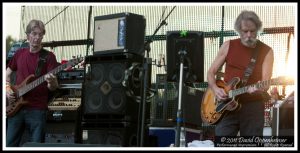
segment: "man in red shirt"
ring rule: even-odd
[[[257,39],[257,32],[262,28],[262,23],[258,16],[252,11],[248,11],[244,10],[237,18],[235,24],[235,29],[239,34],[240,38],[226,41],[221,47],[216,57],[208,71],[207,76],[209,87],[214,93],[217,100],[223,101],[227,99],[228,95],[223,88],[217,86],[215,76],[220,66],[226,63],[224,76],[224,80],[227,84],[234,77],[238,77],[242,80],[252,57],[253,52],[257,50],[258,52],[255,64],[252,73],[249,77],[246,85],[254,84],[263,80],[269,80],[272,75],[274,57],[272,48]],[[266,93],[268,86],[263,87],[265,88],[260,88],[252,87],[248,88],[246,93],[239,95],[237,99],[241,107],[224,115],[222,119],[217,123],[215,131],[215,136],[237,136],[238,132],[240,132],[240,136],[263,136],[264,118],[264,93]]]
[[[6,143],[7,147],[15,147],[19,146],[23,134],[26,127],[29,131],[30,142],[41,142],[44,137],[44,130],[46,122],[46,115],[48,104],[48,97],[49,91],[52,91],[58,88],[58,82],[56,77],[52,73],[46,74],[51,70],[58,66],[56,58],[54,54],[42,48],[42,40],[45,33],[45,26],[43,22],[39,20],[31,20],[27,26],[26,30],[27,38],[29,42],[29,48],[22,48],[16,52],[11,61],[10,61],[6,70],[6,86],[9,87],[10,85],[10,76],[14,70],[16,73],[16,85],[20,85],[29,75],[35,74],[40,58],[41,51],[47,52],[45,63],[40,71],[40,76],[44,76],[46,81],[34,88],[24,95],[22,96],[23,100],[29,102],[25,105],[12,116],[7,118],[7,130]],[[7,104],[11,104],[18,100],[15,95],[15,93],[7,88],[6,96],[7,100]],[[39,76],[35,76],[35,79],[39,77]]]

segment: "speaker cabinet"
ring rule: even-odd
[[[82,143],[85,144],[96,144],[111,145],[127,147],[133,147],[137,146],[137,124],[133,124],[128,122],[115,122],[117,123],[109,122],[100,122],[94,127],[85,127],[85,125],[83,125],[82,134]]]
[[[294,136],[294,92],[292,92],[286,99],[281,102],[278,106],[274,107],[273,106],[272,125],[272,135],[275,136]]]
[[[176,125],[176,121],[178,108],[178,96],[179,92],[178,90],[178,86],[176,86],[176,89],[171,89],[167,90],[167,82],[164,83],[159,85],[164,85],[164,90],[163,88],[162,94],[156,95],[156,100],[153,105],[151,124],[153,126],[162,126],[167,127]],[[183,121],[184,127],[197,128],[202,126],[202,122],[200,114],[200,110],[201,102],[204,92],[202,91],[196,90],[187,86],[183,86],[182,93],[182,101],[181,106],[183,117],[182,115]],[[160,78],[164,78],[166,76],[160,76]],[[157,81],[161,84],[163,82]],[[161,98],[159,95],[162,95]]]
[[[77,135],[78,137],[77,128],[76,122],[69,122],[63,121],[65,122],[49,122],[46,124],[45,137],[45,143],[73,143],[77,142]]]
[[[180,75],[180,58],[179,51],[185,51],[184,61],[183,78],[183,82],[204,82],[204,33],[199,31],[189,31],[185,32],[177,31],[168,31],[167,34],[167,40],[166,38],[167,44],[166,48],[167,50],[167,69],[168,81],[179,81]]]
[[[186,127],[197,128],[201,127],[202,125],[202,121],[200,113],[201,102],[203,97],[204,93],[203,91],[198,90],[188,87],[184,87],[183,92],[184,93],[182,102],[183,108],[183,117],[185,121],[184,122]]]
[[[119,13],[115,14],[100,16],[96,16],[94,19],[94,54],[106,54],[111,53],[122,52],[135,53],[140,55],[144,55],[144,42],[146,22],[144,16],[136,14],[130,13]]]
[[[135,97],[141,95],[141,78],[139,78],[139,70],[137,65],[142,64],[142,59],[138,58],[128,58],[122,54],[117,55],[108,55],[94,56],[88,57],[88,61],[90,64],[88,68],[89,69],[83,87],[83,119],[99,120],[124,119],[128,121],[136,121],[139,108],[139,102]],[[136,79],[124,79],[130,76]],[[125,73],[129,71],[130,69],[131,73]],[[150,114],[148,108],[147,114]]]
[[[160,127],[167,127],[176,125],[176,121],[177,105],[178,102],[176,96],[176,89],[168,89],[167,79],[167,75],[165,74],[157,74],[156,77],[156,90],[157,94],[155,94],[155,100],[152,104],[151,119],[151,126]]]

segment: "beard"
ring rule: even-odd
[[[246,39],[242,39],[242,42],[245,46],[250,47],[254,47],[256,45],[257,39],[255,38],[244,38]]]

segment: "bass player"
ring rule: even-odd
[[[6,93],[7,105],[11,104],[20,100],[16,98],[16,95],[10,87],[10,76],[13,71],[16,71],[16,84],[19,85],[23,83],[30,75],[35,74],[41,75],[45,74],[45,82],[35,88],[22,97],[23,101],[29,102],[21,108],[11,117],[7,117],[6,146],[9,147],[17,147],[21,145],[20,143],[24,132],[26,127],[29,131],[29,137],[31,142],[42,142],[44,138],[44,130],[46,122],[46,115],[48,104],[48,97],[49,91],[52,91],[58,88],[59,85],[56,76],[51,73],[46,74],[57,66],[58,66],[57,61],[55,55],[51,52],[45,50],[42,46],[42,40],[45,34],[45,26],[43,22],[39,20],[31,20],[26,28],[27,41],[28,40],[30,44],[28,48],[22,48],[17,52],[16,52],[11,61],[10,61],[6,70]],[[43,59],[44,59],[44,64],[37,64]],[[44,52],[45,56],[41,58],[42,51]],[[38,70],[38,65],[44,65],[40,67]]]

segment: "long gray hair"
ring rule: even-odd
[[[259,18],[255,12],[246,10],[243,10],[239,15],[236,20],[234,25],[234,29],[239,33],[241,32],[241,22],[244,20],[249,20],[253,22],[256,26],[258,32],[262,27],[262,22]]]

